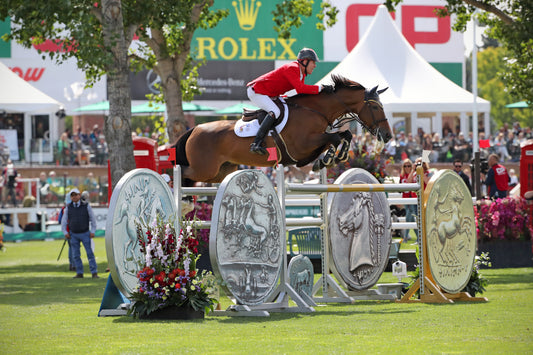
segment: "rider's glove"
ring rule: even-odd
[[[334,87],[331,85],[322,85],[322,89],[321,92],[324,92],[329,94],[334,92]]]

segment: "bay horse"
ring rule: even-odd
[[[352,136],[349,130],[337,133],[325,132],[328,127],[339,128],[334,126],[335,121],[347,115],[358,122],[380,140],[386,143],[392,138],[391,129],[378,96],[387,89],[377,90],[377,86],[370,90],[365,89],[362,85],[338,75],[332,75],[334,89],[332,93],[322,92],[316,95],[302,94],[285,99],[290,110],[288,122],[280,134],[290,159],[284,158],[278,161],[268,161],[268,155],[259,155],[251,153],[249,149],[254,137],[240,138],[234,132],[235,120],[223,120],[210,122],[196,126],[182,135],[173,146],[176,150],[176,164],[181,165],[183,182],[187,185],[194,181],[210,183],[219,183],[229,174],[237,170],[239,165],[270,167],[278,164],[304,166],[316,160],[323,152],[327,151],[322,160],[314,166],[315,170],[347,159],[349,146]],[[266,147],[276,147],[275,141],[270,135],[265,138]],[[336,150],[342,142],[342,151],[337,158],[334,157]]]

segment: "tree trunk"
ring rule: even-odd
[[[104,132],[108,145],[112,184],[113,189],[122,176],[136,167],[133,152],[131,121],[131,96],[129,78],[129,68],[127,56],[127,45],[125,37],[121,4],[121,0],[102,0],[103,17],[102,21],[104,44],[110,59],[106,65],[108,98],[110,105],[109,114],[105,120]]]
[[[183,101],[181,87],[181,77],[183,69],[183,65],[179,65],[180,61],[179,54],[174,59],[169,57],[159,59],[157,67],[161,80],[161,86],[165,100],[167,112],[167,119],[166,124],[170,143],[175,142],[179,136],[185,132],[188,128],[186,123],[182,106]]]

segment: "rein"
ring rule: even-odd
[[[347,123],[352,121],[356,121],[364,128],[370,132],[375,136],[379,129],[377,125],[384,121],[389,121],[386,117],[380,120],[376,120],[373,112],[369,107],[372,118],[372,123],[375,128],[370,127],[359,118],[358,114],[352,111],[344,102],[339,99],[337,95],[333,92],[333,96],[337,101],[343,105],[345,109],[342,114],[340,119],[336,119],[337,123],[329,123],[328,117],[323,113],[319,111],[309,107],[294,103],[288,103],[288,107],[289,106],[297,108],[302,108],[315,113],[321,116],[327,122],[328,126],[332,129],[336,129]],[[367,106],[371,103],[375,103],[383,110],[383,105],[379,101],[372,99],[366,99],[365,97],[364,102]],[[348,115],[350,117],[341,117],[344,115]]]

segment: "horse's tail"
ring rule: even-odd
[[[194,129],[195,128],[193,128],[183,133],[177,141],[172,147],[176,149],[176,158],[175,165],[188,166],[189,166],[189,162],[187,158],[185,147],[186,147],[186,143],[192,133]]]
[[[195,128],[193,128],[183,133],[177,141],[172,147],[176,149],[176,158],[175,165],[186,166],[190,165],[187,157],[186,150],[186,143]],[[182,180],[182,186],[189,187],[194,186],[194,181],[186,178]]]

